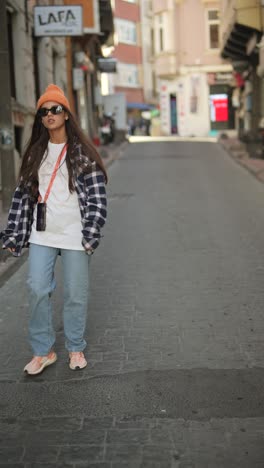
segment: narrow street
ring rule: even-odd
[[[0,467],[20,468],[264,468],[264,456],[264,186],[230,158],[217,143],[173,141],[130,144],[121,158],[110,167],[108,188],[109,206],[108,220],[100,247],[92,258],[91,275],[91,298],[88,316],[87,336],[89,365],[82,373],[69,371],[64,345],[61,306],[60,260],[57,264],[57,289],[54,296],[58,362],[34,378],[24,377],[22,369],[31,356],[27,341],[28,312],[26,283],[27,265],[26,261],[0,290],[0,364]]]

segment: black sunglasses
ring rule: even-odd
[[[50,108],[49,109],[44,107],[39,109],[38,113],[40,117],[44,117],[48,115],[49,111],[50,112],[54,115],[56,115],[61,114],[64,110],[63,106],[59,105],[55,105],[57,106],[53,106]]]

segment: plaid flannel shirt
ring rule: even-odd
[[[80,172],[75,178],[75,189],[77,193],[81,217],[83,238],[82,245],[87,252],[90,249],[94,250],[98,247],[101,236],[100,230],[104,226],[107,214],[107,203],[105,185],[105,177],[102,171],[97,167],[96,163],[92,163],[92,169],[90,173]],[[27,247],[33,221],[33,214],[36,203],[36,199],[32,198],[30,194],[30,183],[27,187],[20,184],[16,189],[13,197],[8,217],[7,228],[0,233],[0,237],[3,243],[3,248],[14,248],[13,256],[17,257],[21,255],[23,247]]]

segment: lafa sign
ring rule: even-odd
[[[34,6],[34,32],[35,36],[79,36],[83,34],[83,29],[82,6],[60,5],[62,6]]]

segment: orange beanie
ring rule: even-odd
[[[40,97],[37,103],[37,111],[45,102],[49,101],[53,101],[64,106],[66,109],[70,110],[70,105],[68,100],[64,94],[63,90],[59,87],[53,84],[50,84],[46,89],[44,93]]]

